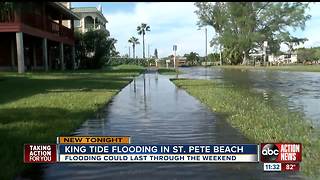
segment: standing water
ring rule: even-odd
[[[251,89],[262,93],[266,100],[276,100],[272,102],[275,106],[282,104],[277,104],[277,98],[272,96],[275,94],[285,97],[289,102],[289,109],[293,111],[297,111],[304,114],[305,116],[314,127],[320,127],[320,113],[319,109],[320,105],[320,73],[312,72],[292,72],[269,70],[249,70],[233,69],[211,68],[195,67],[197,68],[181,68],[186,74],[181,75],[181,77],[190,78],[209,79],[213,79],[221,81],[231,82],[235,85]]]
[[[85,122],[73,135],[77,136],[92,135],[119,136],[131,136],[133,144],[207,144],[230,143],[251,143],[235,129],[226,123],[223,118],[215,114],[183,90],[179,89],[169,80],[168,76],[164,76],[153,73],[148,73],[138,77],[114,97],[112,101],[105,108],[103,114],[103,118],[97,119],[91,119]],[[240,163],[236,164],[232,163],[58,163],[48,165],[42,171],[40,179],[140,179],[238,179],[285,179],[289,178],[297,179],[301,179],[300,175],[296,173],[285,174],[283,173],[263,173],[262,164],[256,163]]]

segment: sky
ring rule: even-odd
[[[111,36],[117,39],[116,47],[122,56],[129,53],[129,46],[128,39],[133,36],[139,39],[140,43],[136,48],[136,54],[138,57],[142,57],[142,36],[138,35],[136,28],[142,23],[147,23],[150,27],[151,31],[146,34],[145,38],[146,56],[148,56],[148,45],[149,47],[149,54],[153,56],[156,47],[158,51],[159,57],[166,57],[172,53],[173,45],[177,45],[177,55],[184,55],[185,53],[196,52],[201,56],[205,56],[205,32],[204,28],[199,30],[197,25],[198,17],[194,12],[196,8],[192,2],[72,2],[72,7],[98,7],[98,4],[102,6],[103,13],[108,21],[106,27],[109,31]],[[298,47],[309,47],[320,46],[320,35],[319,31],[320,23],[320,3],[316,2],[309,5],[310,8],[307,13],[311,15],[311,19],[306,24],[305,31],[298,29],[296,31],[291,30],[292,35],[309,39],[309,40]],[[212,27],[208,25],[207,29],[208,53],[216,51],[214,48],[209,46],[209,41],[214,37],[215,33]],[[286,46],[282,45],[280,50],[287,50]],[[130,49],[132,56],[132,46]]]

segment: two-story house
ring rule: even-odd
[[[101,5],[100,4],[98,8],[94,7],[83,7],[71,8],[72,11],[77,14],[80,18],[80,20],[75,20],[74,23],[75,30],[77,30],[83,33],[84,33],[91,29],[92,30],[106,30],[106,23],[108,23],[107,19],[105,18],[103,14]]]
[[[66,66],[70,66],[75,67],[74,29],[74,20],[78,20],[80,19],[78,15],[59,2],[12,2],[13,8],[11,8],[5,13],[1,14],[0,23],[0,37],[1,41],[0,46],[0,69],[18,69],[18,73],[22,73],[26,70],[38,69],[40,68],[45,70],[54,69],[65,69]],[[63,21],[70,21],[70,27],[63,26]]]

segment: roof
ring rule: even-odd
[[[71,8],[73,12],[95,12],[99,10],[95,7],[77,7],[75,8]]]
[[[63,5],[62,3],[58,2],[50,2],[50,4],[58,8],[64,12],[69,16],[77,20],[81,19],[80,18],[78,15]]]
[[[78,13],[90,12],[99,14],[102,18],[103,17],[106,22],[108,22],[106,18],[104,16],[101,11],[100,11],[95,7],[78,7],[74,8],[71,8],[71,9],[73,12]]]

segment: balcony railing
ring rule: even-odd
[[[59,35],[60,36],[62,37],[66,37],[72,39],[74,38],[74,35],[72,30],[49,19],[38,15],[32,14],[23,14],[21,17],[21,23],[25,24],[32,27],[43,30],[44,31]],[[0,20],[0,24],[3,23],[12,23],[16,22],[14,20],[15,17],[10,16],[10,18]]]

